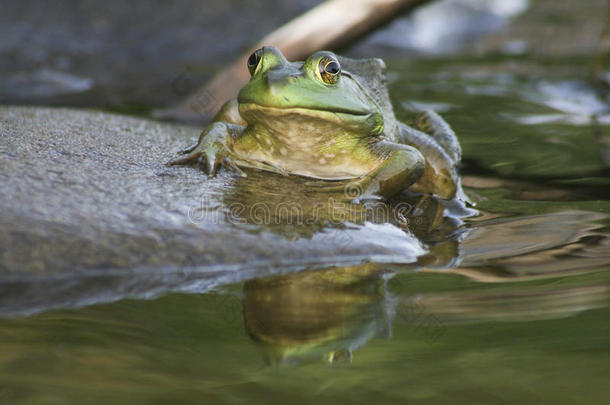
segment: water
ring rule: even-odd
[[[590,86],[582,79],[492,74],[485,65],[474,75],[468,60],[468,75],[461,70],[438,77],[449,67],[461,66],[462,60],[426,60],[414,65],[389,65],[398,76],[391,86],[399,104],[440,103],[463,143],[465,156],[464,183],[481,214],[438,234],[412,228],[420,241],[431,241],[430,252],[419,256],[417,263],[401,265],[365,264],[348,267],[311,266],[311,270],[259,279],[253,273],[246,282],[231,283],[202,294],[191,284],[191,293],[170,293],[151,299],[121,299],[110,303],[45,311],[29,316],[10,317],[0,321],[0,403],[14,403],[101,403],[105,402],[160,403],[243,402],[282,403],[296,399],[329,403],[341,400],[357,403],[409,401],[481,403],[546,402],[603,403],[608,397],[607,381],[610,374],[609,306],[610,270],[608,180],[590,122],[565,119],[532,123],[522,118],[533,115],[587,116],[589,104],[597,109],[589,114],[606,114]],[[285,238],[308,238],[298,232],[320,235],[326,226],[300,228],[280,221],[266,229]],[[549,106],[550,88],[563,92],[562,103],[576,102],[582,109]],[[253,189],[234,185],[235,193],[226,193],[227,203],[247,200]],[[411,72],[407,81],[398,73],[404,68]],[[578,103],[584,93],[596,101]],[[45,296],[43,285],[35,293]],[[72,306],[56,298],[61,306]]]
[[[269,266],[241,266],[238,272],[223,272],[211,279],[192,274],[154,276],[144,273],[100,275],[83,280],[62,278],[42,283],[21,280],[5,285],[0,324],[0,403],[54,404],[141,403],[344,403],[531,403],[605,403],[609,397],[610,359],[610,180],[607,163],[610,114],[602,93],[587,79],[589,60],[568,57],[542,61],[528,56],[495,55],[484,58],[456,56],[410,59],[388,58],[390,89],[397,115],[407,121],[414,106],[434,106],[452,124],[464,148],[463,184],[480,213],[470,218],[438,220],[442,208],[430,202],[411,200],[408,222],[400,222],[400,201],[373,204],[364,217],[359,214],[363,206],[301,213],[314,222],[298,226],[276,208],[264,224],[251,208],[263,200],[275,208],[296,192],[294,181],[261,174],[242,181],[227,174],[214,181],[210,210],[222,230],[276,244],[277,254],[303,266]],[[352,246],[375,247],[385,247],[379,260],[361,261]],[[286,246],[319,247],[326,257],[300,257]],[[304,207],[311,207],[319,196],[299,196]],[[223,209],[239,204],[246,210],[232,211],[227,221]],[[188,188],[185,198],[197,195]]]

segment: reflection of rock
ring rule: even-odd
[[[607,235],[595,230],[601,227],[596,223],[603,219],[606,215],[583,211],[562,211],[553,213],[512,219],[495,219],[474,228],[462,242],[460,246],[463,267],[482,265],[494,266],[505,269],[516,275],[526,272],[530,274],[535,273],[547,274],[551,271],[559,271],[569,269],[573,264],[566,255],[576,250],[576,259],[585,258],[577,251],[582,249],[598,253],[586,256],[586,261],[578,260],[579,266],[594,268],[609,262],[607,247]],[[601,244],[600,248],[586,246],[581,240],[588,237],[594,237],[594,245]],[[560,261],[555,258],[560,255],[564,256]]]
[[[553,213],[515,218],[491,219],[472,229],[459,244],[461,266],[450,269],[440,269],[424,268],[424,272],[462,275],[478,282],[502,284],[496,289],[473,289],[466,291],[423,294],[416,299],[427,315],[446,323],[456,322],[515,321],[524,321],[565,317],[587,310],[606,306],[610,291],[607,285],[584,279],[580,281],[577,277],[589,273],[606,272],[610,261],[610,239],[601,224],[608,217],[602,214],[583,211],[561,211]],[[561,278],[567,281],[556,286],[552,284],[532,285],[526,282],[541,279]],[[404,303],[396,309],[399,314]]]
[[[472,229],[459,244],[458,267],[440,270],[429,267],[422,271],[459,274],[480,282],[490,283],[527,282],[535,279],[574,276],[601,271],[607,268],[610,263],[610,239],[601,224],[608,217],[602,214],[583,211],[563,211],[554,213],[516,218],[504,218],[489,220]],[[423,256],[419,262],[427,266],[423,259],[427,256]]]
[[[256,341],[260,342],[269,363],[288,363],[310,359],[326,359],[331,362],[340,361],[351,358],[352,351],[365,343],[380,332],[388,333],[391,321],[384,295],[383,285],[375,272],[381,273],[375,265],[327,269],[322,271],[308,272],[249,281],[245,284],[244,317],[247,332]]]
[[[419,297],[418,302],[428,315],[432,316],[442,323],[487,322],[491,320],[515,322],[560,318],[577,314],[587,310],[606,307],[610,290],[608,286],[596,285],[570,288],[530,287],[526,289],[515,287],[497,292],[491,291],[472,291],[456,293],[436,294],[426,294]],[[399,305],[396,311],[402,310]]]
[[[100,271],[85,275],[64,275],[56,277],[11,277],[6,279],[0,276],[0,318],[22,316],[28,315],[60,308],[73,308],[84,307],[95,304],[117,301],[128,297],[132,298],[151,299],[171,291],[177,291],[200,292],[208,290],[218,285],[221,279],[229,277],[226,272],[210,273],[191,271],[187,270],[180,272],[169,272],[165,274],[139,270],[118,272],[108,272]],[[242,273],[236,277],[243,277]]]

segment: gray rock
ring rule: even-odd
[[[300,225],[277,214],[284,201],[300,201],[311,219],[311,207],[317,198],[302,192],[297,180],[253,172],[245,179],[224,170],[212,180],[196,167],[166,167],[164,163],[177,156],[176,152],[196,139],[200,129],[98,112],[46,108],[0,107],[0,268],[0,314],[32,312],[53,306],[80,305],[130,296],[154,295],[169,290],[204,290],[216,285],[280,271],[328,265],[352,264],[367,260],[411,263],[426,250],[414,236],[388,223],[345,224],[342,220],[333,221],[330,215],[316,218],[310,224]],[[257,217],[260,209],[269,211],[270,216]]]

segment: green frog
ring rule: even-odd
[[[183,152],[186,156],[168,164],[201,164],[211,176],[223,165],[245,175],[241,168],[255,168],[282,174],[302,176],[323,181],[329,190],[357,190],[352,197],[371,196],[390,197],[404,190],[438,196],[442,199],[465,199],[456,170],[461,158],[461,150],[455,134],[444,120],[432,111],[422,111],[416,116],[413,126],[404,125],[395,118],[385,82],[385,63],[379,59],[350,59],[325,51],[315,52],[303,62],[289,62],[276,47],[266,46],[253,52],[246,62],[252,79],[240,90],[237,98],[227,102],[200,136],[197,144]]]

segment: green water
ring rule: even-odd
[[[306,362],[298,365],[269,366],[264,363],[262,352],[245,333],[240,299],[228,300],[220,294],[196,295],[171,295],[151,301],[129,300],[77,310],[52,312],[28,318],[3,322],[0,337],[2,344],[2,403],[76,403],[124,403],[284,403],[290,401],[332,403],[346,400],[352,403],[441,402],[476,403],[552,402],[565,403],[604,403],[608,396],[607,382],[610,362],[607,294],[597,302],[601,308],[568,314],[553,314],[537,319],[535,305],[526,305],[517,297],[530,296],[548,290],[559,294],[556,305],[562,308],[561,291],[582,289],[596,295],[595,288],[608,283],[607,271],[584,276],[520,283],[516,286],[479,284],[458,276],[417,274],[402,277],[403,285],[392,292],[405,297],[414,294],[481,294],[482,298],[515,294],[515,306],[524,306],[527,313],[495,320],[492,313],[479,321],[473,313],[467,323],[439,318],[439,324],[429,325],[425,305],[421,322],[406,314],[396,316],[391,338],[374,338],[355,352],[351,365],[330,366],[321,361]]]

